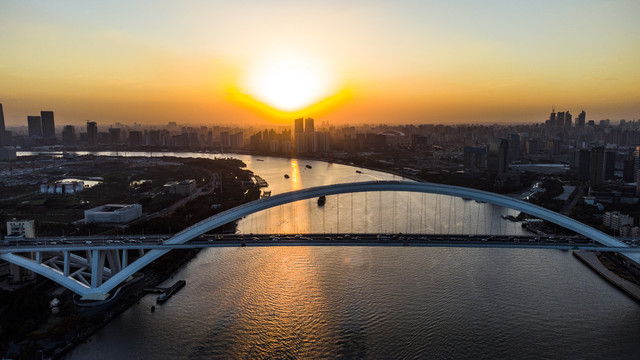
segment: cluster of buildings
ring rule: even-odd
[[[622,214],[616,210],[612,212],[605,212],[603,216],[603,225],[623,237],[640,237],[640,227],[634,225],[634,218],[626,214]]]

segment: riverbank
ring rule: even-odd
[[[640,286],[622,278],[610,270],[602,264],[594,252],[582,251],[573,251],[573,255],[603,278],[635,300],[640,303]]]
[[[180,261],[173,263],[172,269],[167,269],[166,275],[162,276],[158,276],[158,274],[154,273],[145,274],[145,278],[137,284],[123,293],[119,295],[120,299],[114,299],[114,303],[102,309],[100,312],[104,314],[104,320],[96,324],[92,324],[89,328],[85,329],[76,336],[66,341],[62,347],[57,347],[52,350],[51,359],[64,359],[67,354],[80,344],[86,341],[97,332],[138,302],[149,293],[143,289],[149,287],[156,287],[163,282],[169,280],[176,272],[193,259],[199,253],[200,249],[194,249],[181,254]]]

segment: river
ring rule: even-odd
[[[149,311],[156,297],[147,296],[70,353],[69,359],[184,359],[365,358],[378,359],[407,358],[492,359],[498,358],[637,359],[640,352],[640,306],[571,256],[570,252],[543,250],[392,247],[277,247],[269,248],[216,248],[204,250],[174,276],[187,281],[187,286],[153,313]],[[500,216],[517,213],[512,210],[444,196],[371,193],[328,197],[323,209],[311,200],[276,208],[243,219],[238,226],[242,232],[346,232],[350,230],[458,233],[519,233],[523,230]],[[267,181],[273,194],[305,187],[341,182],[398,179],[390,174],[317,161],[262,157],[233,155],[246,163],[248,167]],[[214,156],[200,153],[165,153],[169,156]],[[119,152],[120,156],[144,155]]]

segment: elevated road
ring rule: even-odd
[[[52,252],[100,250],[114,250],[187,249],[217,247],[253,247],[276,246],[406,246],[439,247],[493,248],[584,250],[608,252],[640,252],[640,247],[628,247],[606,246],[579,236],[559,236],[555,237],[494,235],[404,234],[359,234],[302,234],[292,235],[252,234],[202,235],[184,244],[173,244],[165,242],[171,235],[124,236],[115,238],[103,236],[95,237],[40,238],[36,241],[26,242],[8,243],[0,248],[0,253]]]

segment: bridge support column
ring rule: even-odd
[[[107,253],[107,258],[111,272],[112,275],[121,271],[121,267],[120,258],[118,250],[108,250]]]
[[[65,277],[68,277],[70,273],[70,252],[68,251],[64,251],[64,258],[63,269],[63,273]]]
[[[128,253],[127,249],[123,249],[122,252],[122,264],[121,268],[123,269],[127,267],[128,265]]]
[[[40,252],[36,252],[36,256],[35,260],[37,264],[41,264],[43,260],[42,252],[38,251]]]
[[[97,288],[102,284],[104,267],[105,255],[104,251],[94,250],[93,251],[91,263],[91,288]]]

